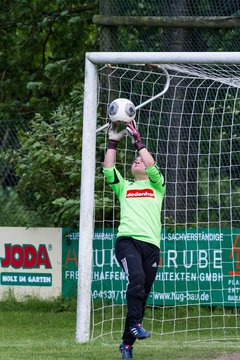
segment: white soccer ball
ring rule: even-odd
[[[135,106],[130,100],[123,98],[119,98],[111,102],[108,108],[108,115],[110,119],[113,123],[121,121],[122,122],[127,122],[125,123],[131,122],[134,118],[136,114],[136,110]]]

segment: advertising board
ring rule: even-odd
[[[195,304],[216,306],[220,305],[231,306],[240,304],[240,229],[197,229],[179,230],[175,232],[162,232],[161,248],[159,258],[158,270],[152,291],[149,297],[148,303],[154,305]],[[114,243],[116,235],[116,229],[106,229],[103,233],[100,229],[95,229],[93,246],[92,298],[98,300],[102,298],[119,303],[124,302],[127,283],[126,276],[117,262],[114,252]],[[72,296],[76,291],[78,275],[77,265],[78,261],[78,246],[79,236],[78,232],[70,229],[63,229],[63,254],[62,292],[63,296]]]
[[[0,227],[0,299],[7,295],[10,290],[16,298],[24,297],[29,295],[44,298],[54,297],[61,295],[62,279],[61,263],[62,251],[62,228],[40,228],[8,227]]]

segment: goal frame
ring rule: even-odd
[[[90,338],[91,297],[92,260],[93,256],[94,214],[95,167],[96,159],[96,135],[97,113],[98,75],[98,64],[146,64],[155,63],[160,65],[169,63],[174,64],[240,64],[240,52],[135,52],[90,52],[85,54],[84,104],[83,115],[82,150],[81,182],[80,203],[79,240],[78,269],[77,302],[76,335],[76,343],[83,343],[89,342]]]

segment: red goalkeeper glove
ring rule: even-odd
[[[139,151],[144,148],[145,148],[145,144],[143,143],[139,133],[137,129],[136,122],[133,120],[132,122],[127,124],[127,128],[126,128],[129,134],[132,138],[133,143],[137,151]]]

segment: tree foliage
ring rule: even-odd
[[[24,205],[24,203],[15,188],[11,187],[7,187],[5,188],[0,188],[0,226],[22,226],[26,227],[30,226],[34,227],[35,226],[45,226],[45,222],[41,218],[36,211],[32,211]],[[21,222],[19,220],[19,216],[20,214]]]
[[[60,105],[52,115],[49,120],[44,120],[41,114],[36,114],[34,119],[31,123],[30,129],[28,132],[21,130],[18,135],[21,146],[17,149],[8,151],[4,156],[4,160],[9,161],[15,169],[16,173],[20,180],[17,186],[17,192],[25,207],[32,211],[36,212],[45,226],[60,226],[65,225],[72,226],[76,226],[79,219],[80,175],[81,135],[83,102],[82,89],[77,88],[72,92],[69,100],[64,106]]]
[[[73,0],[69,1],[59,0],[54,1],[40,0],[20,0],[2,0],[0,14],[0,79],[0,90],[1,118],[31,118],[31,114],[37,112],[45,113],[51,111],[59,104],[67,98],[74,85],[83,81],[84,67],[84,53],[96,47],[96,29],[91,20],[93,15],[96,11],[96,2]]]
[[[97,11],[97,1],[85,0],[57,0],[53,1],[39,0],[2,0],[0,11],[0,129],[0,145],[1,151],[0,168],[1,184],[4,184],[7,176],[13,189],[2,188],[1,198],[8,197],[13,209],[15,206],[19,211],[14,218],[14,225],[33,226],[37,223],[47,226],[64,224],[76,226],[78,219],[80,175],[80,168],[82,113],[82,86],[84,75],[85,51],[97,50],[98,43],[96,26],[92,24],[92,17]],[[3,211],[10,213],[9,207],[3,202]],[[18,180],[17,188],[13,188]],[[25,216],[28,210],[29,217]]]

